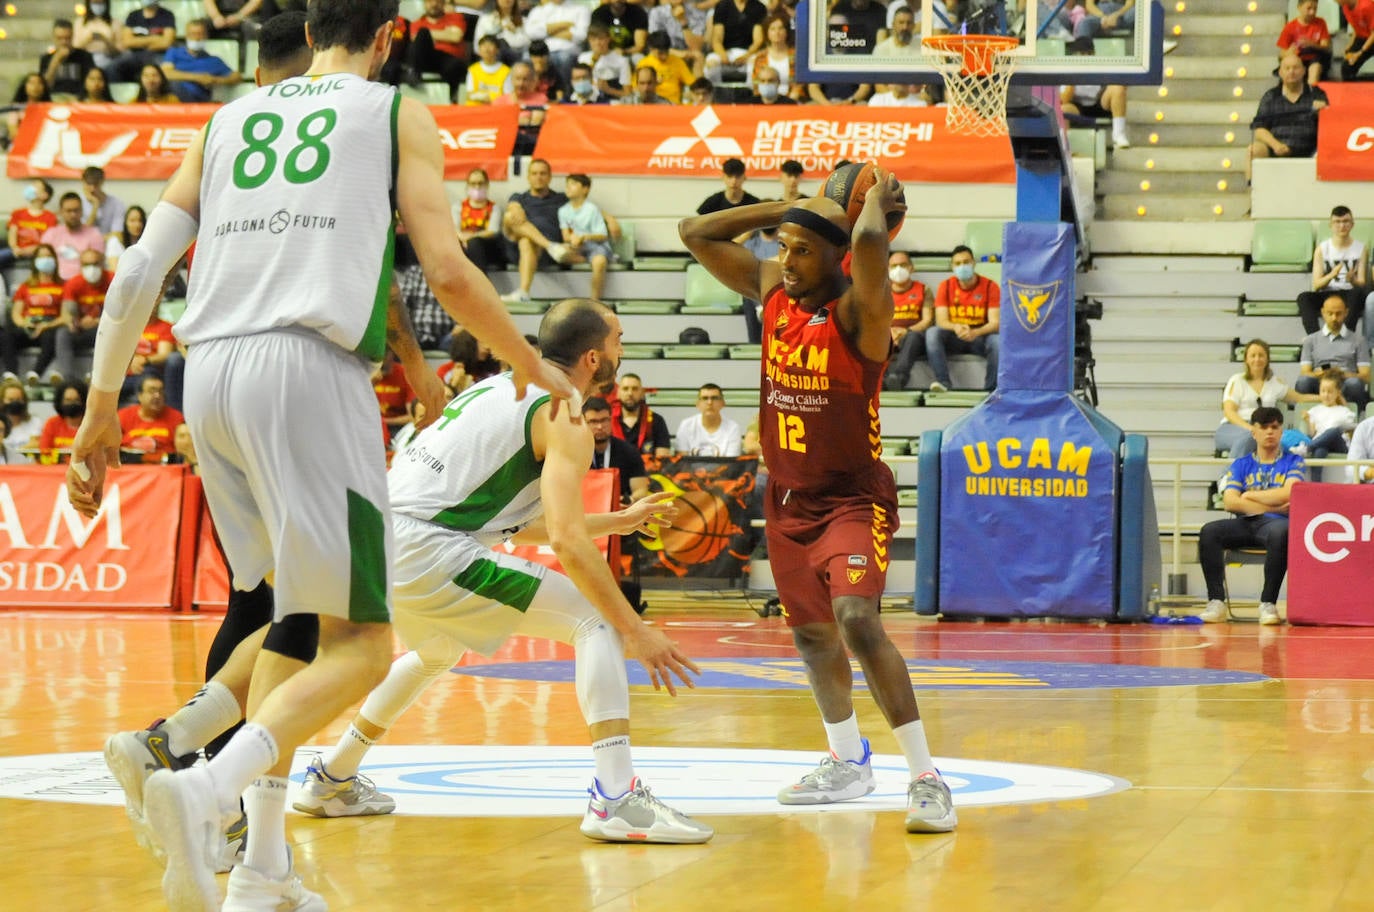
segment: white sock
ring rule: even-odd
[[[283,880],[286,876],[290,866],[285,835],[285,819],[288,782],[287,778],[263,775],[253,780],[243,795],[244,805],[248,820],[248,830],[245,863],[247,867],[273,880]]]
[[[935,772],[935,766],[929,750],[923,722],[918,720],[893,729],[893,733],[896,737],[907,762],[912,780],[926,772]]]
[[[595,775],[603,794],[613,798],[622,796],[630,789],[634,776],[629,737],[625,735],[618,735],[596,741],[591,745],[596,770]]]
[[[186,755],[201,748],[242,719],[242,710],[230,689],[218,681],[210,681],[205,684],[190,701],[163,722],[162,726],[168,737],[169,749],[174,756]]]
[[[865,752],[855,713],[851,712],[848,718],[837,723],[823,722],[831,752],[840,760],[858,762],[862,760]]]
[[[1127,121],[1126,117],[1118,117],[1114,116],[1111,120],[1112,124],[1112,131],[1114,136],[1121,136],[1126,134],[1126,127]]]
[[[343,781],[356,776],[363,758],[375,742],[360,732],[354,725],[351,724],[325,762],[326,775],[336,781]]]
[[[263,726],[253,723],[244,725],[206,767],[214,785],[217,802],[222,815],[237,815],[240,798],[253,780],[264,774],[278,763],[278,747],[271,733]]]

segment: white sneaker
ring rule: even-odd
[[[1282,621],[1278,613],[1276,603],[1261,602],[1259,605],[1259,624],[1267,626],[1280,625]]]
[[[18,375],[13,372],[9,371],[5,371],[0,377],[0,381],[7,380],[17,380],[19,379]]]
[[[305,779],[293,804],[295,810],[318,817],[365,816],[391,814],[395,808],[394,799],[378,790],[370,780],[360,774],[345,780],[335,780],[326,773],[321,755],[317,754],[307,768]]]
[[[144,813],[149,827],[166,852],[167,867],[162,880],[164,896],[171,912],[220,912],[219,890],[214,877],[224,839],[223,826],[210,775],[204,767],[194,767],[177,773],[165,769],[154,772],[144,786]]]
[[[55,387],[63,383],[65,379],[63,374],[55,370],[49,372],[46,383],[50,386]]]
[[[587,837],[604,841],[667,844],[700,844],[709,841],[715,833],[713,829],[668,806],[654,796],[637,776],[632,781],[630,790],[618,798],[611,798],[603,794],[596,779],[588,790],[591,797],[580,830]]]
[[[561,243],[551,243],[547,249],[550,258],[556,262],[562,264],[568,262],[570,251],[568,247]]]
[[[1227,603],[1223,600],[1209,600],[1204,610],[1199,615],[1204,623],[1219,623],[1227,621],[1229,612]]]
[[[151,729],[116,733],[107,740],[104,750],[105,763],[125,794],[126,814],[133,825],[136,840],[140,846],[161,860],[161,848],[147,824],[144,813],[144,791],[146,782],[153,773],[162,769],[169,769],[174,772],[189,767],[195,760],[194,754],[178,758],[171,754],[166,731],[157,722]]]
[[[929,391],[934,392],[941,393],[949,391],[946,385],[937,380],[931,383],[929,387]]]
[[[39,385],[41,379],[39,375],[36,371],[30,370],[25,373],[24,381],[27,386],[33,387]]]
[[[242,865],[235,867],[229,876],[227,893],[222,912],[328,912],[328,906],[323,897],[305,888],[300,877],[294,871],[294,863],[288,847],[288,857],[292,862],[287,874],[282,880],[272,880],[252,869]]]
[[[501,300],[506,303],[528,303],[531,299],[530,295],[526,292],[520,290],[516,290],[500,296]]]
[[[813,771],[803,776],[797,783],[780,790],[777,797],[779,802],[786,805],[809,805],[839,802],[862,797],[871,793],[876,787],[871,765],[871,750],[867,739],[862,739],[865,754],[860,761],[841,761],[832,753],[827,755]]]
[[[943,833],[952,831],[958,823],[950,789],[937,772],[926,772],[911,782],[908,789],[908,812],[905,820],[907,833]]]
[[[1127,136],[1123,133],[1113,133],[1112,140],[1114,149],[1126,149],[1130,148],[1131,144]]]

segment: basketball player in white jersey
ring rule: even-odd
[[[430,684],[450,670],[468,647],[489,655],[513,634],[551,639],[575,646],[577,700],[590,729],[595,772],[581,831],[591,838],[609,841],[703,843],[714,830],[660,803],[634,774],[629,741],[629,698],[624,654],[640,659],[655,685],[676,694],[673,675],[691,687],[696,666],[660,631],[645,624],[625,599],[593,538],[665,526],[675,511],[662,494],[644,498],[620,512],[586,516],[582,499],[582,479],[590,464],[595,441],[588,426],[545,417],[551,407],[543,394],[514,402],[508,373],[477,383],[450,402],[440,418],[395,459],[388,478],[396,547],[394,624],[411,652],[397,659],[385,681],[370,696],[333,753],[312,763],[295,808],[321,817],[389,813],[395,802],[357,774],[364,754]],[[618,317],[604,305],[585,299],[568,299],[552,307],[540,323],[539,344],[545,358],[563,367],[575,389],[589,396],[614,378],[622,350]],[[495,548],[506,541],[551,545],[567,576]]]
[[[246,858],[231,874],[224,909],[323,912],[328,906],[295,876],[285,839],[286,778],[294,749],[380,681],[390,664],[390,537],[383,450],[376,444],[376,407],[368,376],[382,354],[395,209],[405,221],[433,292],[446,309],[515,368],[514,396],[532,382],[561,399],[574,394],[563,372],[541,361],[510,320],[489,282],[462,255],[442,184],[442,153],[434,120],[424,106],[371,82],[389,53],[396,0],[314,0],[306,24],[315,56],[309,74],[257,90],[217,111],[172,178],[139,243],[125,253],[108,295],[95,350],[92,391],[66,479],[73,506],[89,517],[98,510],[107,469],[118,448],[117,398],[122,376],[168,269],[195,240],[198,253],[177,338],[189,347],[185,403],[209,502],[239,589],[273,576],[277,615],[319,614],[321,648],[315,661],[300,671],[266,651],[256,661],[246,724],[207,766],[153,773],[146,784],[144,812],[168,859],[162,887],[172,912],[217,912],[221,903],[214,875],[224,818],[234,818],[242,794],[250,824]]]

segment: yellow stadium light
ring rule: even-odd
[[[1142,205],[1137,207],[1136,214],[1139,216],[1143,216],[1147,214],[1146,206]]]
[[[1247,73],[1247,69],[1244,67],[1240,67],[1237,72],[1237,76],[1240,78],[1246,77]]]
[[[1219,216],[1223,214],[1223,207],[1219,204],[1213,207],[1214,214]]]
[[[1147,179],[1140,182],[1140,189],[1143,191],[1150,191],[1150,183]]]
[[[1225,169],[1229,170],[1232,166],[1232,160],[1228,158],[1221,159],[1221,166]]]
[[[1233,96],[1238,98],[1243,96],[1244,91],[1242,86],[1237,86],[1233,88]]]
[[[1243,33],[1246,37],[1253,35],[1253,26],[1249,25],[1245,25],[1243,29]]]
[[[1186,8],[1186,4],[1183,2],[1178,2],[1175,7],[1176,11],[1180,13],[1185,12]]]
[[[1172,31],[1175,36],[1181,36],[1182,32],[1181,25],[1174,25]]]
[[[1237,112],[1230,112],[1229,118],[1231,122],[1238,122],[1239,116]]]
[[[1225,179],[1218,181],[1217,186],[1218,191],[1224,191],[1228,188],[1228,183]]]
[[[1165,68],[1164,74],[1166,78],[1172,78],[1174,74],[1174,71],[1172,67]]]
[[[1153,170],[1155,163],[1153,159],[1147,159],[1145,163],[1145,168],[1148,170]],[[1152,143],[1155,138],[1152,134],[1151,141]]]
[[[1158,90],[1159,97],[1167,97],[1168,93],[1168,87],[1161,86]]]
[[[1224,135],[1224,141],[1229,144],[1235,142],[1235,134],[1231,131],[1227,131]]]
[[[12,3],[7,3],[5,6],[5,11],[6,15],[11,16],[17,15],[17,7]]]
[[[1164,118],[1164,111],[1155,111],[1155,117],[1156,121],[1162,121]]]
[[[1149,143],[1153,144],[1157,144],[1159,140],[1159,137],[1157,133],[1151,133],[1148,139]]]
[[[1250,45],[1247,43],[1243,43],[1240,48],[1240,50],[1243,55],[1247,55],[1250,53],[1251,49]]]
[[[1247,11],[1252,12],[1256,12],[1258,8],[1258,3],[1251,0],[1247,7]]]

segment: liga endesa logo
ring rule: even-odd
[[[1374,514],[1361,514],[1353,519],[1341,513],[1328,511],[1318,514],[1310,519],[1302,530],[1302,543],[1308,554],[1315,559],[1324,563],[1334,563],[1342,561],[1353,552],[1347,545],[1359,542],[1368,543],[1374,539]]]

